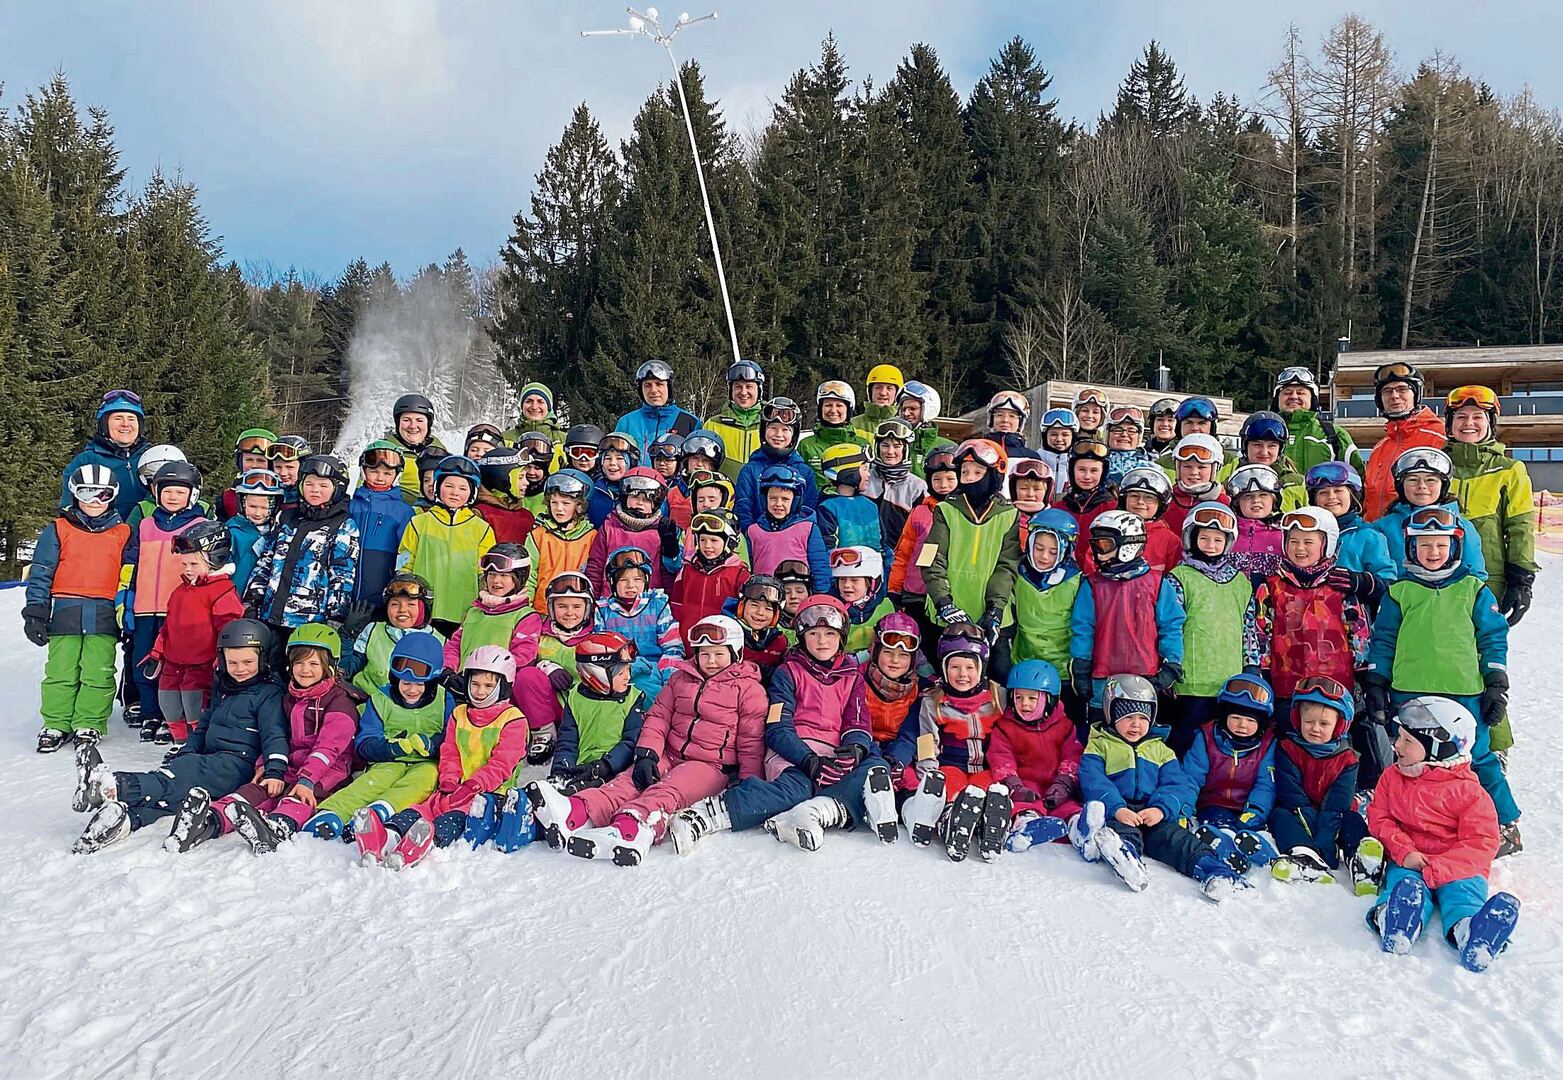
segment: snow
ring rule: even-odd
[[[93,857],[67,853],[86,818],[70,812],[72,757],[33,753],[42,654],[20,635],[20,589],[0,593],[0,693],[17,703],[0,741],[0,841],[13,860],[0,885],[7,944],[0,956],[0,1074],[18,1077],[293,1077],[638,1076],[858,1077],[1054,1072],[1066,1076],[1563,1076],[1563,898],[1557,838],[1563,825],[1563,691],[1548,662],[1563,631],[1563,557],[1545,556],[1536,605],[1514,636],[1511,654],[1519,745],[1510,757],[1529,850],[1497,865],[1493,885],[1515,892],[1525,904],[1513,945],[1485,976],[1467,973],[1434,932],[1407,957],[1384,956],[1361,921],[1368,904],[1344,888],[1256,880],[1257,889],[1218,907],[1201,898],[1195,884],[1153,864],[1149,889],[1139,895],[1060,845],[951,865],[938,852],[833,831],[817,854],[785,847],[762,833],[714,836],[688,859],[659,848],[636,870],[580,861],[537,844],[512,856],[450,848],[403,874],[355,865],[349,846],[303,838],[258,859],[234,836],[179,857],[163,852],[157,826]],[[112,765],[150,769],[161,753],[135,743],[116,718],[102,750]]]

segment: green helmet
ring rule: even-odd
[[[289,652],[298,647],[318,647],[328,652],[334,662],[340,661],[342,649],[341,639],[337,630],[326,623],[312,622],[301,625],[293,631],[288,640],[287,647]]]

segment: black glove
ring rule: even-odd
[[[632,781],[638,791],[643,791],[661,778],[658,755],[654,752],[649,750],[638,750],[636,756],[632,773]]]
[[[577,780],[595,786],[610,778],[612,774],[611,766],[604,759],[600,758],[589,763],[582,765],[577,765],[575,769]]]
[[[466,680],[464,674],[453,671],[445,674],[441,677],[440,684],[448,695],[458,704],[466,703]]]
[[[888,594],[888,598],[891,602],[895,610],[899,612],[906,612],[908,600],[906,594],[902,592],[893,592]]]
[[[1531,606],[1535,573],[1510,564],[1505,571],[1506,588],[1504,598],[1500,606],[1500,613],[1505,615],[1510,626],[1517,625]]]
[[[162,666],[162,661],[155,657],[149,656],[139,665],[138,672],[142,679],[150,683],[155,683],[161,674]]]
[[[811,751],[797,767],[812,781],[817,782],[821,771],[829,760]]]
[[[838,782],[859,765],[866,753],[866,749],[858,744],[843,744],[837,748],[833,756],[824,760],[817,773],[815,780],[820,787],[827,787]]]
[[[344,640],[348,642],[354,641],[364,629],[374,621],[376,610],[374,605],[367,603],[356,603],[349,607],[343,620],[341,633]]]
[[[966,612],[952,600],[947,600],[936,605],[936,615],[939,620],[948,625],[967,622],[971,621]]]
[[[1481,720],[1485,725],[1491,726],[1501,722],[1505,715],[1508,701],[1509,681],[1507,674],[1501,671],[1491,671],[1484,677],[1485,689],[1481,697]]]
[[[1042,798],[1041,794],[1028,786],[1017,776],[1009,779],[1005,784],[1013,801],[1017,803],[1025,802],[1030,803],[1039,802]]]
[[[1358,679],[1363,688],[1366,718],[1369,723],[1384,727],[1388,722],[1390,704],[1388,683],[1377,673],[1365,673]]]
[[[1183,670],[1180,664],[1170,661],[1163,661],[1156,672],[1149,680],[1161,695],[1171,695],[1173,686],[1183,679]]]
[[[984,614],[977,624],[987,641],[990,648],[997,642],[1002,621],[1003,613],[1002,607],[997,610],[990,608]]]
[[[671,559],[677,557],[680,549],[679,538],[679,531],[676,523],[669,516],[663,516],[656,527],[660,538],[660,551],[663,558]]]
[[[1089,700],[1093,689],[1091,671],[1092,667],[1090,659],[1075,658],[1070,661],[1069,679],[1071,688],[1075,694],[1085,700]]]
[[[49,609],[43,605],[30,605],[21,610],[24,622],[24,633],[28,640],[36,646],[43,647],[47,645],[49,640],[48,624],[49,620]]]

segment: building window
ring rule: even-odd
[[[1511,396],[1520,397],[1552,397],[1563,396],[1563,382],[1555,382],[1543,381],[1541,382],[1516,382],[1512,384]]]

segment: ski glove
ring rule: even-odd
[[[448,695],[452,698],[455,704],[462,704],[466,702],[466,680],[463,674],[452,670],[441,677],[440,684]]]
[[[538,664],[539,669],[544,671],[547,676],[551,690],[556,693],[565,693],[569,691],[574,681],[568,669],[556,664],[541,660]]]
[[[658,754],[653,751],[647,750],[641,750],[637,752],[632,774],[632,781],[638,791],[643,791],[661,779]]]
[[[120,622],[122,640],[130,640],[133,634],[135,625],[134,604],[134,591],[128,588],[117,591],[115,599],[116,609]],[[250,613],[246,611],[246,617]]]
[[[154,656],[148,656],[141,663],[138,670],[141,678],[148,682],[157,682],[162,670],[162,661]]]
[[[1359,679],[1363,687],[1366,717],[1369,723],[1382,727],[1387,725],[1389,713],[1389,702],[1388,683],[1377,673],[1364,673]]]
[[[658,523],[657,529],[660,540],[660,555],[666,559],[673,559],[678,556],[680,548],[677,523],[665,515]]]
[[[24,634],[30,642],[39,647],[47,646],[49,639],[48,625],[49,615],[48,609],[41,605],[31,605],[23,609],[22,614],[24,622]]]
[[[1060,777],[1052,783],[1044,794],[1042,800],[1045,806],[1050,810],[1055,809],[1072,798],[1074,794],[1074,787],[1066,777]]]
[[[591,762],[576,767],[575,774],[576,780],[590,786],[597,786],[611,777],[613,770],[605,758],[599,758]]]
[[[1002,782],[1007,788],[1013,801],[1018,804],[1023,802],[1030,803],[1041,801],[1042,797],[1040,793],[1028,786],[1017,776],[1013,776]]]
[[[1075,694],[1083,700],[1089,701],[1093,688],[1091,670],[1091,660],[1082,658],[1075,658],[1070,661],[1070,684]]]
[[[428,736],[417,734],[408,734],[390,741],[404,755],[417,758],[427,758],[431,756],[432,750],[432,742]]]
[[[1163,661],[1150,681],[1162,695],[1171,695],[1173,687],[1183,679],[1183,670],[1180,664],[1170,661]]]
[[[936,605],[936,614],[938,619],[947,625],[972,622],[970,618],[962,608],[951,600],[947,600]]]
[[[989,608],[978,622],[978,627],[983,633],[990,647],[996,644],[998,638],[1003,616],[1003,608]]]
[[[839,746],[832,757],[823,760],[814,779],[818,787],[827,787],[837,783],[858,766],[867,752],[861,745],[851,744],[844,744]]]
[[[1481,697],[1481,721],[1490,727],[1502,721],[1505,715],[1508,702],[1509,680],[1507,674],[1501,671],[1492,671],[1487,673],[1484,680],[1486,687]]]
[[[374,621],[375,610],[374,606],[368,603],[358,603],[350,606],[347,611],[342,626],[342,637],[347,640],[355,640],[364,629]]]
[[[1531,606],[1535,573],[1511,564],[1505,571],[1506,588],[1504,598],[1500,606],[1500,613],[1505,615],[1510,626],[1517,625]]]
[[[1378,581],[1372,574],[1336,566],[1326,573],[1326,583],[1332,587],[1366,602],[1370,602],[1376,599],[1379,589]]]

